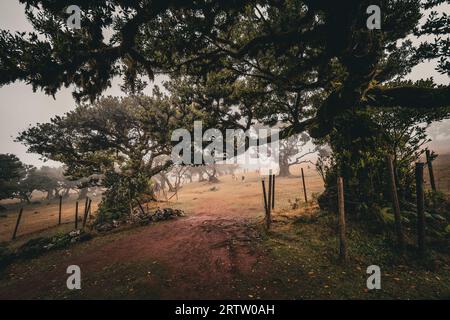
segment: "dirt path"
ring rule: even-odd
[[[38,263],[21,263],[14,266],[9,271],[10,284],[14,289],[6,287],[0,288],[0,298],[42,298],[67,293],[64,289],[66,276],[65,269],[70,264],[80,265],[83,275],[83,289],[80,293],[79,297],[101,297],[108,296],[108,286],[96,287],[95,282],[106,280],[96,278],[104,271],[118,265],[140,265],[145,268],[145,263],[158,264],[162,269],[160,276],[165,279],[163,286],[160,279],[147,279],[148,290],[142,287],[138,295],[157,291],[157,298],[194,298],[235,297],[233,285],[237,277],[243,274],[250,274],[258,260],[259,256],[251,244],[258,237],[258,233],[252,228],[252,212],[241,209],[238,213],[228,206],[226,202],[216,199],[210,204],[199,205],[186,217],[138,229],[131,232],[103,237],[98,244],[82,244],[70,250],[52,253],[40,258]],[[132,267],[129,274],[125,268],[112,281],[136,276]],[[135,289],[131,288],[127,290],[132,293]]]
[[[0,277],[0,299],[11,298],[181,298],[186,299],[207,298],[251,298],[257,296],[259,289],[254,287],[267,271],[266,256],[258,246],[260,234],[258,225],[263,218],[263,210],[260,183],[257,177],[249,176],[245,183],[228,181],[226,177],[218,185],[196,184],[186,186],[180,194],[179,200],[173,205],[185,210],[187,216],[178,219],[108,235],[74,246],[67,250],[52,252],[36,259],[17,263],[8,268]],[[82,272],[82,290],[70,291],[66,289],[66,268],[70,265],[79,265]],[[283,206],[288,200],[281,190],[297,188],[297,179],[279,180],[280,187],[285,183],[287,188],[279,188],[279,206]]]

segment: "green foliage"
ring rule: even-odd
[[[106,97],[91,105],[81,105],[62,117],[54,117],[50,123],[39,124],[22,132],[16,140],[28,146],[30,152],[37,152],[46,158],[65,163],[65,174],[71,179],[87,179],[85,186],[103,186],[107,188],[100,210],[102,217],[118,217],[129,211],[129,202],[143,192],[147,192],[150,178],[170,166],[171,133],[175,128],[192,126],[194,121],[181,109],[177,109],[175,104],[171,104],[168,98],[155,89],[153,97],[135,96],[124,98]],[[30,186],[33,179],[34,175],[30,175]]]
[[[29,167],[27,171],[24,179],[19,182],[18,187],[17,196],[23,200],[29,202],[31,198],[32,193],[37,190],[45,192],[50,192],[58,187],[58,181],[54,178],[46,174],[45,170],[39,170],[33,167]]]
[[[9,264],[14,258],[14,254],[8,247],[0,245],[0,270],[1,270]]]
[[[104,192],[102,201],[98,211],[97,219],[97,223],[110,222],[113,220],[119,220],[127,216],[130,212],[130,207],[136,205],[135,200],[144,194],[149,194],[151,191],[151,183],[149,177],[144,174],[140,173],[131,177],[123,176],[113,172],[109,172],[105,175],[104,186],[108,189]]]
[[[49,196],[64,184],[64,178],[56,174],[57,169],[47,167],[43,167],[40,169],[34,168],[33,166],[25,165],[14,155],[10,154],[0,154],[0,199],[19,198],[29,202],[33,191],[40,190],[38,191],[48,192]]]
[[[0,154],[0,200],[3,199],[14,198],[19,190],[19,181],[25,176],[27,167],[13,154]]]
[[[450,224],[446,226],[445,231],[448,237],[449,235],[450,237]]]
[[[67,247],[76,242],[85,241],[90,239],[91,235],[80,230],[76,231],[73,231],[69,233],[64,233],[60,234],[50,237],[41,237],[32,239],[28,241],[19,247],[15,253],[15,257],[21,259],[28,259],[36,257],[42,254],[51,250],[55,250],[67,248]]]
[[[0,32],[0,86],[22,80],[53,95],[62,87],[75,86],[74,96],[80,101],[95,100],[110,85],[111,79],[119,75],[123,77],[125,92],[136,93],[143,88],[145,75],[152,80],[157,73],[171,74],[171,81],[166,87],[172,95],[170,99],[156,91],[155,97],[104,98],[90,106],[82,105],[63,117],[55,117],[50,123],[40,124],[22,133],[17,139],[29,146],[29,150],[67,165],[67,174],[73,179],[117,172],[124,177],[137,177],[137,172],[144,172],[148,178],[166,167],[153,167],[155,155],[167,155],[170,149],[169,136],[172,129],[180,127],[190,128],[193,119],[203,118],[206,126],[220,129],[231,128],[247,128],[256,122],[282,126],[282,139],[306,131],[311,137],[331,140],[334,154],[326,178],[328,192],[337,175],[344,175],[355,207],[360,211],[370,211],[371,204],[385,201],[386,179],[381,168],[388,148],[398,157],[395,161],[402,197],[409,198],[410,160],[416,158],[425,133],[414,125],[414,138],[404,135],[400,140],[393,138],[394,132],[383,132],[383,126],[394,128],[392,123],[384,124],[385,114],[376,119],[377,111],[388,107],[423,110],[415,120],[426,120],[425,114],[436,108],[449,107],[450,87],[408,83],[399,81],[425,58],[441,58],[441,68],[447,69],[448,41],[440,39],[437,45],[416,51],[412,41],[407,39],[415,33],[439,36],[448,32],[446,15],[439,18],[432,14],[425,24],[421,25],[422,9],[433,9],[444,0],[378,0],[374,2],[383,8],[381,30],[368,30],[366,8],[374,3],[368,0],[326,1],[295,0],[283,1],[197,1],[189,3],[168,1],[74,0],[70,4],[79,5],[82,11],[81,30],[69,30],[65,24],[68,16],[64,10],[69,2],[48,0],[22,0],[28,18],[35,31],[31,33]],[[111,30],[110,42],[104,39],[104,30]],[[398,114],[398,110],[388,110],[387,114]],[[363,109],[368,106],[376,111],[372,112]],[[120,183],[112,185],[120,189]]]
[[[360,113],[354,114],[350,113],[340,119],[339,123],[327,140],[333,153],[321,161],[325,178],[325,193],[318,199],[322,207],[330,207],[336,210],[336,185],[338,176],[342,176],[344,180],[345,197],[347,202],[347,211],[366,217],[371,213],[371,207],[380,202],[384,199],[385,190],[389,190],[386,183],[385,159],[386,155],[383,146],[382,130],[372,119],[369,113]]]
[[[28,151],[38,153],[48,159],[63,162],[66,166],[66,174],[71,180],[116,170],[132,172],[143,171],[150,174],[155,169],[152,165],[154,159],[159,155],[170,154],[170,135],[172,130],[179,127],[183,114],[175,109],[162,94],[156,91],[154,97],[136,96],[124,98],[106,97],[92,105],[82,105],[61,117],[57,116],[48,123],[39,124],[24,131],[18,136],[17,141],[21,142],[28,146]]]
[[[138,92],[144,85],[143,77],[147,76],[152,80],[157,73],[164,73],[207,89],[198,90],[197,100],[223,102],[205,107],[211,122],[242,127],[242,116],[248,124],[257,119],[273,124],[281,120],[286,126],[283,137],[306,131],[315,137],[323,137],[333,129],[336,119],[346,111],[369,104],[375,107],[396,106],[425,109],[438,106],[448,106],[450,95],[449,88],[422,88],[400,85],[388,88],[384,85],[404,75],[425,58],[444,58],[441,67],[446,68],[448,40],[440,39],[436,51],[434,46],[417,55],[411,41],[405,39],[415,33],[439,36],[448,32],[446,15],[439,19],[431,15],[428,23],[420,26],[421,8],[433,9],[444,0],[414,1],[379,0],[374,1],[383,8],[381,30],[368,30],[366,8],[374,2],[368,0],[326,1],[299,0],[274,2],[265,0],[229,1],[197,1],[189,3],[181,1],[171,1],[73,0],[70,5],[79,5],[82,11],[81,30],[69,30],[66,24],[67,15],[64,10],[70,2],[49,0],[22,0],[28,18],[35,31],[30,33],[14,33],[4,30],[0,31],[0,85],[22,80],[52,96],[62,87],[75,86],[74,96],[80,100],[94,100],[109,87],[113,78],[119,75],[124,79],[124,89],[128,92]],[[233,100],[241,106],[239,116],[229,111]],[[112,36],[108,42],[104,37],[104,30],[111,30]]]
[[[385,207],[378,211],[379,213],[379,217],[383,223],[393,225],[395,221],[394,215],[392,212],[392,208],[389,207]]]
[[[81,230],[71,231],[72,232],[58,234],[51,237],[40,237],[32,239],[24,243],[18,248],[14,250],[0,244],[0,270],[12,262],[17,259],[31,259],[53,250],[64,249],[75,243],[89,240],[93,237],[91,235]]]
[[[439,59],[437,70],[441,73],[450,75],[450,39],[448,36],[450,33],[450,17],[448,13],[444,12],[440,14],[436,11],[432,10],[427,18],[426,22],[421,27],[416,29],[415,34],[418,36],[423,36],[434,37],[433,42],[424,41],[417,50],[417,56],[421,59]],[[448,0],[426,0],[423,5],[425,9],[431,9],[438,5],[448,5]]]
[[[318,163],[318,168],[323,174],[325,178],[326,190],[323,196],[318,199],[323,207],[330,207],[336,209],[336,183],[338,175],[344,177],[347,206],[348,210],[360,217],[369,215],[376,211],[377,206],[385,207],[391,205],[390,186],[386,159],[388,155],[393,157],[395,176],[400,201],[415,202],[415,187],[414,164],[425,151],[424,146],[430,141],[426,134],[426,129],[432,122],[448,117],[449,109],[434,109],[426,112],[422,110],[398,108],[391,108],[377,109],[369,108],[362,112],[348,113],[340,118],[333,132],[322,143],[328,143],[332,151],[330,156],[322,158]]]

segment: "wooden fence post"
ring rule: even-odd
[[[273,183],[272,190],[272,209],[276,208],[275,207],[275,173],[272,178],[272,185]]]
[[[83,219],[82,225],[83,229],[84,229],[87,222],[88,214],[89,210],[90,212],[90,207],[92,200],[88,198],[86,199],[88,199],[87,204],[85,207],[85,209]]]
[[[86,212],[89,200],[88,196],[87,198],[86,196],[85,201],[84,212]]]
[[[415,171],[416,185],[417,209],[417,238],[419,251],[420,255],[425,253],[425,226],[424,203],[424,181],[423,177],[424,163],[416,163]]]
[[[430,180],[431,187],[434,192],[437,190],[435,182],[434,174],[433,169],[432,161],[431,156],[431,152],[428,150],[426,150],[426,157],[428,168]]]
[[[265,216],[266,228],[269,229],[270,227],[270,212],[268,208],[268,205],[266,193],[265,181],[266,180],[262,179],[263,197],[264,198]]]
[[[12,236],[12,240],[14,240],[16,237],[18,229],[21,219],[23,211],[23,208],[21,208],[19,212],[19,213],[16,223],[14,231]]]
[[[91,211],[92,199],[90,199],[88,209],[88,217],[91,218]]]
[[[59,198],[59,206],[58,221],[58,225],[61,225],[61,221],[62,209],[62,195],[60,195]]]
[[[137,202],[140,210],[143,215],[145,215],[145,212],[139,200],[140,199],[136,199]]]
[[[303,185],[304,194],[305,202],[308,203],[307,194],[305,181],[303,168],[301,168],[302,181]]]
[[[348,257],[346,237],[345,211],[344,198],[344,194],[343,179],[342,177],[338,177],[338,182],[337,180],[338,188],[338,197],[339,219],[339,237],[340,241],[339,254],[340,259],[345,262],[346,261]]]
[[[272,174],[271,169],[269,173],[268,192],[268,208],[269,214],[271,213],[272,203]]]
[[[395,175],[392,156],[388,155],[387,157],[387,161],[389,173],[389,177],[391,189],[391,198],[394,211],[395,225],[398,247],[401,253],[405,252],[404,251],[404,237],[401,222],[401,215],[396,183],[395,179]]]
[[[75,217],[75,230],[79,229],[78,228],[78,201],[76,202]]]

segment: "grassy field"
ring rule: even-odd
[[[58,200],[48,201],[36,197],[36,203],[25,206],[23,217],[18,232],[18,241],[27,240],[41,233],[45,235],[71,229],[74,222],[76,195],[72,195],[69,199],[64,199],[62,214],[62,226],[57,227],[59,205]],[[221,180],[226,183],[221,185],[221,194],[228,194],[227,197],[239,207],[243,196],[251,207],[260,209],[263,205],[262,199],[259,195],[261,187],[261,183],[253,183],[258,180],[256,173],[249,173],[245,183],[231,181],[231,177],[225,177]],[[303,200],[303,191],[300,178],[300,167],[294,166],[291,170],[294,176],[288,179],[280,180],[277,190],[277,201],[278,207],[284,208],[289,205],[288,200],[293,201],[297,198]],[[195,202],[207,200],[211,196],[208,185],[194,183],[184,186],[179,196],[179,201],[185,209],[191,208]],[[440,155],[433,164],[436,182],[438,190],[450,196],[450,154]],[[9,241],[13,232],[19,210],[21,205],[17,203],[13,204],[9,201],[8,210],[0,214],[0,242]],[[317,174],[312,165],[304,168],[306,177],[308,193],[310,199],[323,190],[323,184],[321,179]],[[246,188],[247,194],[233,194],[236,186]],[[94,197],[92,205],[92,212],[95,212],[101,197]],[[427,189],[431,189],[428,176],[428,169],[425,168],[425,184]],[[80,211],[83,210],[84,202],[80,201]],[[251,193],[249,199],[247,193]],[[205,191],[207,196],[205,200]]]
[[[433,162],[433,166],[436,184],[438,190],[450,196],[450,154],[442,154],[444,155],[439,155],[437,159]],[[427,183],[429,188],[431,188],[429,184],[429,178],[428,177],[424,178]],[[426,168],[426,174],[428,174],[428,170]]]
[[[17,236],[17,241],[22,242],[36,236],[52,234],[52,233],[69,230],[73,228],[75,217],[75,203],[77,199],[75,195],[63,200],[62,213],[62,225],[58,227],[59,200],[54,200],[50,201],[40,198],[38,193],[30,205],[25,205],[15,202],[8,201],[6,206],[8,210],[1,213],[0,222],[0,242],[11,240],[19,210],[23,206],[24,210]],[[236,186],[245,188],[246,192],[251,194],[247,200],[252,199],[247,203],[257,210],[260,210],[263,205],[262,199],[259,194],[261,187],[261,183],[255,183],[258,179],[257,173],[249,173],[245,182],[236,181],[232,181],[231,176],[227,176],[220,179],[225,183],[216,186],[221,189],[221,195],[228,194],[228,198],[239,206],[242,199],[242,194],[236,192]],[[207,184],[192,183],[184,186],[179,195],[179,200],[175,203],[175,196],[171,200],[171,204],[177,203],[185,209],[189,210],[196,202],[207,201],[213,195],[208,191],[211,187]],[[303,191],[300,178],[293,178],[286,180],[282,180],[278,190],[277,201],[281,207],[287,205],[287,200],[297,197],[303,199]],[[308,192],[310,199],[314,193],[320,193],[323,189],[322,181],[312,168],[305,168],[306,181],[308,182]],[[101,199],[100,197],[93,197],[92,212],[95,212]],[[80,216],[84,208],[84,200],[80,200],[79,207]],[[293,173],[298,174],[299,169],[294,168]],[[297,193],[292,193],[293,189]]]
[[[58,226],[59,204],[59,200],[53,200],[51,201],[39,199],[34,201],[28,205],[23,205],[19,203],[8,204],[7,207],[9,209],[1,213],[0,224],[0,242],[11,240],[12,235],[15,227],[19,211],[22,205],[24,209],[17,234],[17,241],[22,242],[36,236],[47,235],[63,231],[71,230],[74,226],[75,216],[75,204],[77,200],[75,195],[70,196],[72,197],[63,200],[61,216],[61,226]],[[96,197],[91,205],[92,212],[96,211],[100,198]],[[84,200],[79,200],[79,215],[81,218],[84,208]]]

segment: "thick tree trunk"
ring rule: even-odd
[[[220,182],[218,178],[217,177],[212,175],[213,176],[209,176],[208,181],[211,183],[216,183]]]
[[[49,189],[51,190],[47,190],[47,194],[46,198],[47,200],[51,200],[55,198],[57,194],[57,190],[55,189]]]
[[[26,200],[24,201],[28,204],[32,203],[31,202],[31,194],[30,196],[28,195],[24,195],[22,200]]]
[[[291,175],[290,170],[289,171],[290,166],[285,164],[281,164],[280,162],[280,169],[279,176],[283,177],[287,177]]]
[[[401,220],[401,213],[400,208],[397,191],[393,159],[391,156],[388,156],[387,159],[389,174],[390,178],[391,194],[391,198],[393,206],[395,219],[395,228],[397,237],[397,241],[398,247],[401,253],[403,253],[405,245],[404,242],[404,237],[402,229]]]
[[[87,197],[88,189],[89,188],[82,188],[80,191],[78,198],[78,200],[85,199]]]
[[[62,196],[64,198],[65,198],[69,197],[70,189],[71,188],[66,188],[63,193]]]
[[[218,183],[219,181],[219,179],[217,177],[217,172],[215,164],[213,167],[213,171],[212,174],[209,174],[207,170],[206,172],[208,176],[208,181],[211,183]]]
[[[338,220],[339,234],[339,254],[341,261],[345,262],[348,258],[348,253],[346,237],[345,209],[344,188],[343,178],[339,176],[337,181],[338,187],[338,204],[339,216]]]

